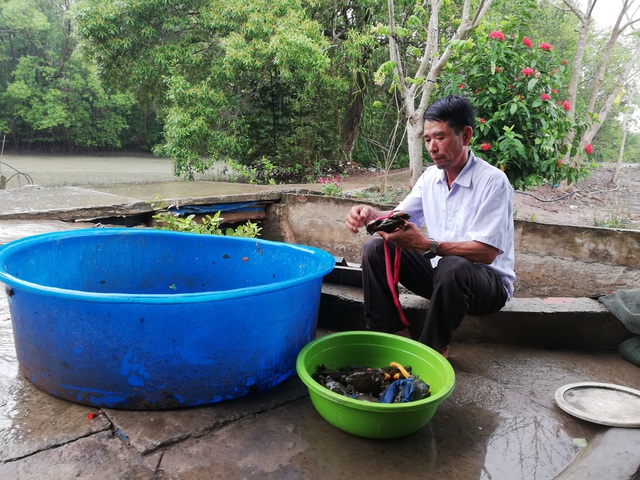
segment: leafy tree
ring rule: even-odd
[[[75,53],[76,44],[73,34],[69,0],[59,3],[41,1],[9,0],[0,5],[0,28],[3,32],[1,45],[5,48],[0,58],[3,65],[0,81],[0,109],[3,113],[0,123],[0,130],[12,133],[14,145],[21,140],[29,143],[42,142],[83,146],[121,146],[121,133],[127,127],[126,118],[134,101],[130,95],[118,93],[108,93],[101,85],[90,63]]]
[[[397,89],[406,122],[406,135],[411,173],[411,184],[414,184],[422,172],[422,116],[431,99],[437,79],[454,52],[454,45],[468,36],[481,22],[494,0],[487,0],[455,2],[442,2],[438,0],[430,0],[427,5],[411,3],[409,7],[396,16],[396,1],[388,0],[388,24],[379,26],[376,33],[387,36],[389,47],[389,60],[381,65],[377,72],[376,81],[381,84],[390,79],[393,89]]]
[[[307,7],[310,15],[322,25],[325,36],[331,45],[329,52],[331,65],[327,73],[332,77],[331,82],[339,88],[336,92],[337,107],[336,116],[339,122],[337,127],[340,134],[340,142],[341,152],[345,160],[351,160],[358,136],[366,105],[370,98],[369,90],[375,69],[376,52],[384,45],[370,27],[386,16],[386,5],[375,0],[343,0],[339,2],[322,0]]]
[[[629,79],[634,69],[640,60],[640,50],[637,38],[629,38],[626,43],[627,55],[620,61],[614,62],[615,57],[614,52],[622,46],[621,42],[625,31],[633,30],[640,21],[636,0],[622,0],[616,21],[596,55],[597,62],[593,76],[589,78],[584,78],[586,52],[590,41],[593,23],[592,12],[598,0],[588,0],[583,11],[575,0],[562,0],[563,4],[575,17],[579,22],[578,30],[579,34],[576,53],[573,59],[572,72],[568,94],[569,100],[574,107],[577,102],[579,82],[584,82],[585,111],[595,119],[579,138],[580,145],[585,148],[590,145],[598,131],[604,123],[621,93],[622,89]],[[580,156],[573,160],[579,166]],[[607,77],[616,79],[612,82],[606,82]],[[570,115],[574,112],[573,106]]]
[[[105,72],[105,79],[111,83],[124,82],[136,91],[137,96],[155,101],[162,113],[165,142],[155,150],[159,154],[171,156],[175,161],[176,173],[191,179],[195,172],[204,171],[215,161],[273,164],[295,174],[333,156],[336,143],[324,121],[331,109],[317,108],[331,98],[331,85],[324,81],[329,60],[326,54],[327,44],[317,23],[308,19],[299,0],[256,1],[228,0],[221,1],[195,0],[180,4],[167,4],[164,0],[108,2],[97,0],[85,0],[78,14],[80,30]]]
[[[565,61],[556,62],[551,53],[553,46],[539,39],[533,40],[523,35],[513,35],[497,30],[487,33],[478,29],[469,40],[458,44],[458,48],[445,70],[446,74],[441,79],[444,94],[463,93],[473,98],[479,119],[475,140],[476,150],[481,150],[482,156],[505,172],[514,186],[523,189],[547,180],[557,183],[564,180],[574,181],[583,171],[560,161],[565,150],[575,156],[578,152],[578,147],[565,143],[568,133],[575,130],[584,130],[586,124],[577,124],[567,115],[571,105],[566,99],[568,73]]]

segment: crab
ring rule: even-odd
[[[395,211],[388,215],[377,218],[368,222],[365,227],[368,234],[372,235],[376,232],[381,231],[388,233],[391,233],[403,227],[406,222],[410,217],[410,215],[401,211]]]

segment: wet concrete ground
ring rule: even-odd
[[[323,479],[348,478],[397,479],[439,478],[466,479],[599,479],[640,479],[640,429],[608,427],[580,420],[559,409],[554,402],[554,391],[566,384],[587,381],[605,382],[640,389],[639,368],[620,358],[616,351],[548,350],[504,343],[453,343],[450,361],[456,373],[456,388],[429,423],[415,434],[395,440],[373,440],[356,437],[334,428],[317,414],[301,381],[296,376],[262,394],[204,407],[166,411],[141,411],[101,410],[57,399],[40,390],[21,376],[15,353],[10,315],[5,296],[0,294],[0,479],[67,479],[72,478],[127,479]],[[1,220],[0,225],[0,244],[27,235],[60,229],[83,227],[62,222]],[[86,415],[98,413],[92,420]]]
[[[57,399],[40,390],[19,374],[7,301],[0,297],[0,478],[15,479],[53,478],[149,479],[160,478],[183,479],[304,479],[355,478],[391,479],[438,478],[473,479],[526,479],[537,480],[559,478],[638,479],[640,463],[640,429],[606,427],[577,419],[556,407],[553,393],[564,384],[587,381],[612,383],[640,389],[639,368],[621,359],[615,351],[545,350],[505,344],[453,343],[451,362],[455,370],[457,385],[452,395],[444,401],[429,424],[417,433],[395,440],[370,440],[346,434],[324,421],[315,410],[300,379],[292,378],[265,393],[204,407],[166,411],[140,411],[102,410]],[[39,224],[39,230],[58,229],[65,223]],[[86,416],[91,413],[100,413],[92,420]]]

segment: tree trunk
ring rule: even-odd
[[[572,66],[572,70],[567,93],[567,99],[571,106],[567,116],[572,122],[575,118],[575,110],[578,86],[582,69],[582,63],[586,49],[589,34],[592,22],[592,12],[597,0],[589,0],[584,14],[568,0],[563,0],[580,20],[581,24],[578,30],[578,41]],[[575,136],[575,131],[570,131],[566,139],[567,144],[572,144]],[[564,157],[562,161],[568,165],[571,161],[571,155],[569,150]]]
[[[387,0],[390,32],[388,36],[390,60],[395,63],[395,73],[397,77],[397,84],[401,95],[402,107],[406,119],[407,142],[411,175],[410,182],[411,187],[415,184],[423,170],[422,141],[421,143],[423,126],[422,116],[429,103],[435,83],[444,66],[454,52],[448,46],[438,57],[439,14],[442,0],[429,0],[430,7],[428,29],[428,36],[418,68],[408,81],[409,76],[400,49],[397,39],[394,8],[394,0]],[[472,12],[472,0],[465,0],[462,10],[459,27],[449,40],[460,40],[466,38],[471,31],[477,27],[494,0],[480,0],[477,4],[475,12]],[[415,105],[420,91],[420,98],[417,106]]]
[[[618,156],[616,163],[615,170],[613,178],[613,182],[617,183],[619,173],[623,159],[624,153],[627,134],[627,128],[626,130],[628,115],[626,112],[623,117],[621,128],[622,128],[622,136]]]
[[[346,161],[350,161],[355,143],[356,142],[364,108],[364,95],[366,84],[366,79],[364,73],[359,70],[356,74],[354,82],[350,87],[350,97],[352,100],[346,109],[341,136],[341,144],[343,156]]]
[[[410,185],[413,186],[422,173],[424,168],[422,160],[423,151],[422,142],[423,125],[421,121],[415,122],[407,121],[406,127],[408,152],[410,159],[419,159],[419,162],[410,162]]]
[[[633,20],[621,26],[623,18],[636,0],[624,0],[606,46],[594,81],[590,87],[590,96],[587,110],[588,114],[596,113],[596,103],[598,98],[602,96],[601,87],[606,73],[609,67],[612,52],[622,32],[633,23]],[[582,63],[591,21],[591,15],[597,0],[589,0],[586,9],[586,13],[582,13],[572,0],[562,0],[580,20],[582,25],[579,31],[579,41],[569,86],[569,99],[571,106],[570,115],[574,119],[577,91],[577,87],[582,69]],[[600,107],[598,112],[598,119],[585,131],[580,139],[580,148],[578,152],[582,152],[585,145],[590,143],[606,119],[616,96],[629,76],[631,67],[638,61],[638,52],[636,51],[625,67],[613,91],[605,95],[605,101]],[[570,161],[575,166],[580,166],[582,158],[580,153]],[[573,133],[567,139],[568,143],[574,140]],[[569,163],[569,152],[565,157],[565,163]]]
[[[581,147],[591,142],[599,130],[606,120],[616,98],[620,93],[622,88],[627,82],[633,69],[640,59],[640,49],[636,46],[632,55],[624,66],[623,70],[616,81],[615,87],[607,96],[598,113],[598,121],[593,123],[584,133],[581,142]]]

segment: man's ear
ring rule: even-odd
[[[462,133],[463,137],[463,142],[466,147],[470,144],[472,136],[473,136],[473,130],[471,126],[465,126],[463,129]]]

